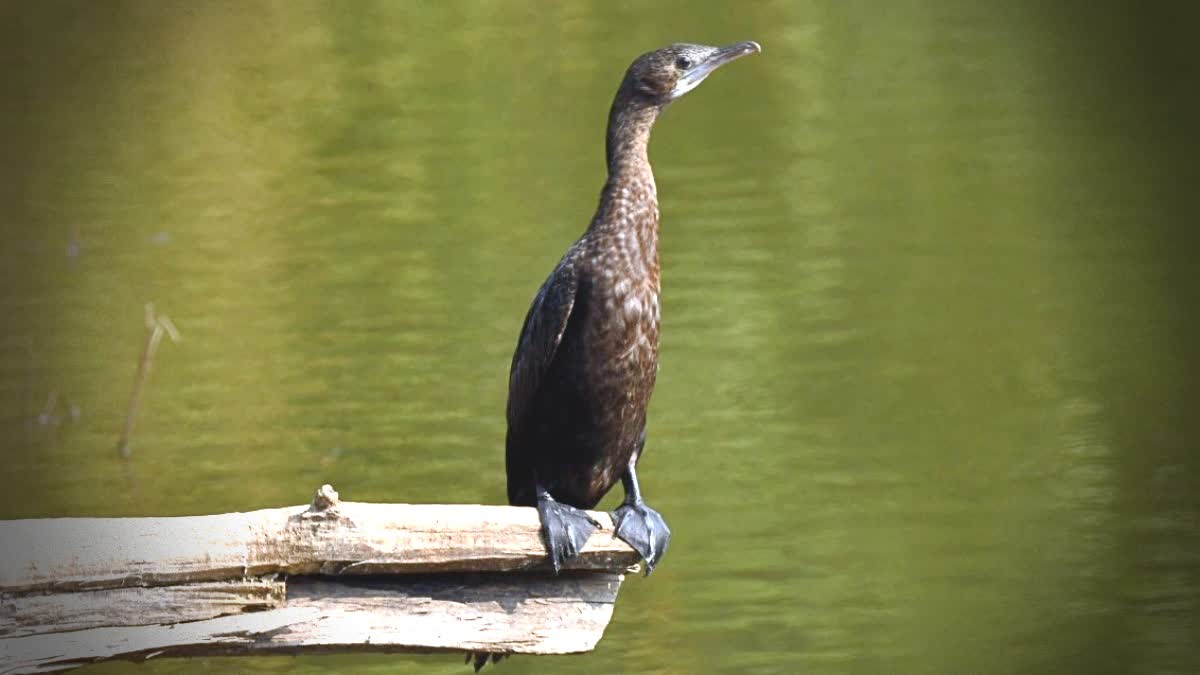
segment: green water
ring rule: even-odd
[[[642,475],[646,497],[673,525],[673,548],[654,577],[627,582],[604,640],[590,656],[511,659],[495,673],[1192,673],[1200,671],[1200,386],[1195,178],[1192,17],[1166,3],[1126,11],[1036,3],[897,2],[575,3],[226,2],[112,2],[0,3],[0,265],[2,517],[199,514],[301,503],[324,481],[356,501],[503,502],[503,409],[508,362],[525,308],[542,279],[590,217],[603,176],[603,123],[621,71],[637,53],[672,41],[760,41],[765,52],[724,69],[664,114],[652,144],[663,219],[663,348]],[[136,672],[465,672],[457,659],[445,655],[166,660]],[[144,303],[173,318],[184,340],[160,345],[127,462],[115,453],[143,337]],[[90,672],[132,671],[128,664],[105,664]]]

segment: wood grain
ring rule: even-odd
[[[546,556],[535,508],[505,506],[381,504],[343,502],[323,511],[301,506],[208,516],[136,518],[76,518],[0,521],[0,592],[57,591],[161,585],[254,577],[273,573],[338,575],[467,571],[512,571],[545,569]],[[567,568],[619,572],[637,563],[640,556],[614,535],[612,522],[607,513],[590,512],[602,526]]]
[[[495,574],[404,575],[387,578],[338,579],[295,577],[287,580],[287,602],[277,608],[180,623],[97,627],[0,639],[0,673],[29,673],[62,670],[105,659],[140,659],[171,656],[377,652],[457,651],[532,654],[562,654],[593,650],[611,617],[623,575],[599,572],[574,572],[558,576]]]
[[[559,654],[592,650],[608,623],[625,572],[638,562],[638,554],[616,537],[608,514],[592,512],[602,527],[562,575],[550,575],[536,509],[501,506],[344,503],[328,485],[322,487],[311,505],[217,515],[150,518],[82,518],[0,521],[0,674],[62,670],[106,659],[142,659],[164,656],[375,651]]]

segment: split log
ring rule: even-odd
[[[310,506],[208,516],[107,519],[72,518],[0,522],[0,673],[59,670],[111,658],[139,659],[162,656],[370,651],[454,651],[539,654],[591,651],[609,621],[624,572],[637,562],[637,554],[615,537],[607,514],[591,513],[603,526],[562,575],[549,573],[535,509],[497,506],[342,503],[327,485]]]
[[[213,618],[224,615],[260,611],[282,607],[287,591],[286,581],[279,579],[247,579],[156,587],[136,587],[78,592],[56,593],[5,594],[0,604],[0,638],[6,638],[107,627],[117,627],[152,624],[174,624]]]

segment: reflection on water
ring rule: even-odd
[[[602,178],[602,124],[622,69],[638,51],[680,38],[717,42],[757,38],[766,53],[719,74],[664,115],[652,149],[663,207],[664,357],[643,471],[644,488],[676,532],[670,556],[650,580],[629,582],[605,641],[590,657],[510,660],[497,671],[640,672],[1193,672],[1200,669],[1200,508],[1194,444],[1196,274],[1182,161],[1168,134],[1187,117],[1169,17],[1064,16],[1030,3],[1001,8],[899,4],[865,9],[819,1],[691,10],[577,5],[523,12],[505,3],[444,4],[163,5],[139,2],[0,9],[3,83],[3,358],[4,517],[201,513],[300,503],[323,481],[356,501],[503,502],[501,439],[508,359],[532,291],[590,216]],[[154,670],[459,671],[448,656],[162,661]],[[150,301],[173,318],[186,338],[159,351],[127,465],[114,456]]]

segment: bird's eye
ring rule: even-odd
[[[685,56],[681,56],[677,58],[675,64],[676,68],[680,70],[686,70],[691,68],[693,64],[691,60]]]

